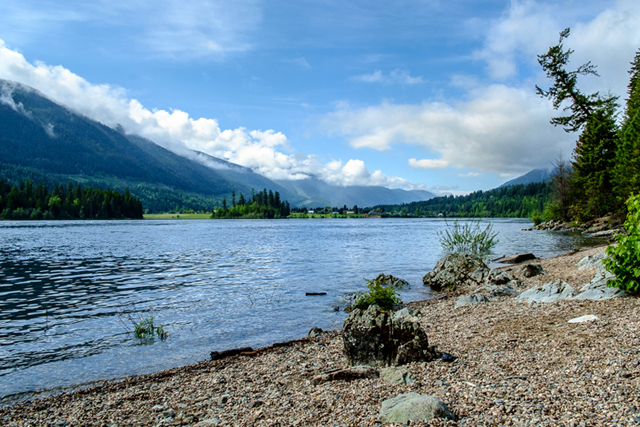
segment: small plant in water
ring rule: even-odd
[[[141,340],[153,340],[155,336],[159,337],[162,341],[166,340],[169,334],[164,328],[164,325],[155,326],[153,317],[149,316],[151,317],[142,318],[137,322],[132,320],[134,326],[133,333],[135,337]]]
[[[493,231],[492,224],[488,224],[486,228],[482,229],[479,222],[467,222],[461,223],[456,219],[453,227],[437,233],[443,250],[447,253],[468,254],[482,257],[488,254],[491,250],[498,242],[496,238],[499,233]]]

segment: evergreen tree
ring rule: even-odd
[[[615,188],[615,193],[618,198],[618,202],[623,202],[633,193],[637,194],[640,193],[640,50],[638,50],[632,63],[632,66],[629,72],[631,76],[628,88],[628,96],[624,118],[619,134],[620,138],[619,148],[617,154],[614,175],[616,183]]]
[[[573,50],[564,48],[563,41],[571,34],[568,28],[561,32],[559,42],[556,46],[552,46],[546,54],[538,56],[538,61],[553,83],[547,91],[536,86],[537,93],[541,96],[552,100],[554,108],[558,109],[565,104],[563,111],[570,111],[568,115],[551,118],[551,123],[556,126],[561,125],[567,133],[583,130],[578,140],[574,153],[574,173],[572,183],[574,198],[574,205],[572,211],[579,219],[588,219],[592,217],[605,214],[615,206],[612,175],[618,143],[616,121],[617,97],[610,96],[602,97],[597,93],[583,94],[577,87],[577,75],[598,75],[594,66],[589,62],[580,66],[576,71],[567,71],[566,67]]]

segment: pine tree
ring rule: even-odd
[[[620,131],[620,142],[619,149],[617,153],[616,164],[614,175],[616,180],[615,193],[618,198],[618,202],[623,202],[633,193],[640,194],[640,50],[638,50],[632,63],[632,66],[629,72],[631,76],[628,88],[628,96],[624,118]]]

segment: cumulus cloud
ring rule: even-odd
[[[325,121],[326,126],[334,132],[346,136],[354,148],[389,149],[395,144],[410,144],[424,147],[428,152],[440,154],[441,160],[409,161],[412,167],[428,167],[441,166],[468,167],[479,171],[520,173],[535,168],[548,165],[550,152],[552,157],[570,152],[573,142],[573,137],[549,125],[549,118],[555,113],[547,101],[538,98],[530,88],[520,89],[502,85],[492,85],[476,89],[470,93],[470,99],[465,102],[435,103],[424,103],[420,105],[402,105],[386,103],[376,106],[360,109],[341,109],[330,114]]]
[[[408,160],[409,167],[410,166],[417,169],[439,169],[447,167],[450,164],[446,161],[441,159],[423,159],[419,160],[412,158]]]
[[[352,147],[387,151],[400,143],[422,146],[431,155],[439,155],[440,159],[409,159],[409,165],[414,168],[467,167],[475,171],[511,175],[524,173],[534,168],[547,167],[558,155],[569,159],[577,137],[549,125],[549,119],[559,114],[548,101],[535,95],[534,84],[546,85],[545,78],[535,57],[558,42],[558,33],[567,26],[572,26],[572,35],[564,45],[575,50],[571,63],[574,68],[590,60],[597,66],[602,77],[580,80],[582,91],[625,95],[628,82],[629,63],[640,45],[640,3],[632,0],[621,0],[613,3],[604,10],[596,11],[587,4],[579,10],[569,4],[546,3],[530,0],[514,0],[503,17],[490,25],[482,48],[474,53],[474,57],[486,64],[487,76],[452,76],[451,85],[466,92],[462,100],[445,99],[438,102],[426,101],[420,104],[397,104],[386,102],[363,108],[353,108],[344,103],[327,116],[324,123],[329,134],[345,136]],[[383,82],[385,77],[380,71],[369,75],[359,76],[360,81]]]
[[[364,83],[400,84],[405,85],[411,85],[424,83],[422,76],[415,77],[411,76],[408,71],[397,69],[392,71],[388,75],[384,75],[379,69],[370,74],[359,75],[352,77],[352,80]]]
[[[150,110],[135,99],[129,98],[125,89],[104,85],[94,85],[61,66],[50,66],[43,63],[30,64],[21,54],[6,47],[4,41],[0,40],[0,78],[18,82],[35,88],[57,102],[113,128],[120,126],[127,132],[145,137],[176,153],[202,160],[191,151],[197,150],[250,168],[272,179],[300,179],[316,177],[336,185],[379,185],[397,188],[413,189],[422,187],[405,179],[388,176],[377,170],[370,174],[362,160],[349,160],[344,164],[340,159],[325,163],[315,156],[292,153],[289,142],[283,133],[272,130],[222,129],[216,119],[204,118],[194,119],[182,110]],[[4,85],[0,95],[0,101],[23,113],[29,115],[21,105],[15,103],[10,95],[10,85]],[[51,135],[55,135],[53,128],[48,128]]]

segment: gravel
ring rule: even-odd
[[[565,301],[530,305],[506,296],[491,298],[489,302],[454,308],[455,298],[433,299],[410,304],[418,311],[432,346],[457,358],[452,362],[437,361],[405,365],[414,380],[408,384],[386,382],[381,378],[335,381],[313,385],[313,377],[346,367],[339,331],[326,332],[320,337],[297,341],[285,346],[271,347],[249,354],[195,364],[154,374],[101,383],[91,388],[31,400],[0,408],[0,424],[8,426],[144,426],[151,425],[234,426],[378,426],[381,402],[402,393],[415,392],[440,398],[458,418],[454,421],[436,420],[429,423],[411,422],[411,426],[427,425],[584,426],[640,425],[640,300],[634,296],[602,301]],[[594,270],[577,270],[576,263],[585,256],[605,250],[599,249],[534,262],[542,264],[546,275],[522,279],[528,288],[561,278],[574,286],[583,285],[593,277]],[[598,319],[583,323],[568,323],[570,319],[592,314]],[[517,274],[520,266],[506,268]]]

